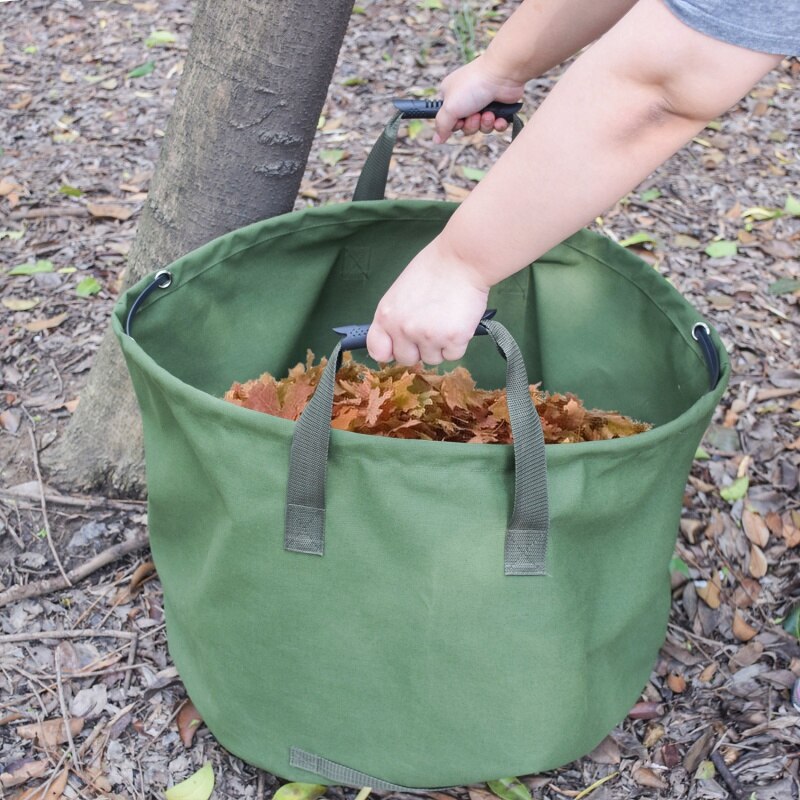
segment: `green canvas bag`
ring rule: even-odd
[[[444,202],[368,200],[303,210],[254,224],[210,242],[127,291],[115,307],[112,323],[125,355],[144,419],[151,546],[163,589],[170,652],[192,700],[221,745],[246,761],[290,780],[406,790],[457,785],[553,769],[587,753],[625,716],[645,684],[664,637],[670,604],[669,563],[675,542],[684,488],[695,451],[728,379],[728,362],[718,337],[667,280],[633,254],[594,233],[581,231],[493,289],[489,300],[499,322],[486,321],[462,361],[484,389],[507,385],[515,445],[467,444],[384,438],[330,429],[332,366],[297,424],[236,406],[220,399],[231,384],[269,372],[280,377],[311,350],[339,356],[335,326],[366,321],[399,272],[443,228],[455,206]],[[553,391],[573,391],[591,407],[613,409],[654,424],[654,429],[627,439],[544,446],[527,389],[529,380]],[[361,197],[381,196],[392,136],[388,128],[360,188]]]

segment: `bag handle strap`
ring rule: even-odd
[[[442,101],[419,101],[427,107],[417,112],[407,107],[412,101],[407,101],[402,105],[403,101],[395,101],[400,109],[390,120],[376,141],[366,160],[353,195],[353,201],[384,199],[389,166],[401,122],[405,119],[414,118],[431,118],[431,112],[437,111]],[[524,123],[514,111],[520,108],[521,104],[506,105],[502,104],[491,104],[485,110],[491,110],[507,119],[510,115],[512,123],[512,140],[520,133]]]
[[[513,438],[515,473],[514,504],[505,539],[504,575],[545,575],[549,520],[545,444],[540,419],[532,401],[523,357],[515,341],[506,328],[494,320],[484,319],[479,325],[493,340],[506,362],[506,392]],[[332,353],[314,394],[296,423],[291,447],[287,494],[284,548],[289,551],[323,556],[325,528],[325,482],[336,374],[340,365],[343,343],[339,342]]]

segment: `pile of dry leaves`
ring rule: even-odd
[[[512,443],[512,433],[505,390],[479,390],[468,370],[461,366],[443,375],[420,364],[410,367],[393,364],[374,370],[353,359],[350,353],[345,353],[335,384],[332,428],[397,438],[476,443]],[[530,391],[541,420],[546,444],[601,440],[628,436],[649,430],[651,426],[613,412],[586,409],[575,395],[542,392],[532,384]],[[308,350],[306,363],[294,366],[285,378],[277,380],[269,373],[243,384],[235,383],[225,395],[225,400],[246,408],[293,420],[298,418],[313,394],[328,360],[324,358],[315,366],[313,353]]]

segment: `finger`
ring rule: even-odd
[[[496,132],[501,133],[507,130],[509,126],[509,122],[503,118],[499,117],[495,119],[494,125],[494,129]]]
[[[394,359],[398,364],[406,366],[411,366],[418,363],[421,359],[419,350],[413,342],[405,339],[398,339],[393,342],[393,355]]]
[[[480,121],[480,129],[483,134],[491,134],[494,130],[495,116],[492,112],[485,112],[481,114]]]
[[[434,142],[438,144],[444,143],[449,137],[455,126],[458,121],[458,117],[450,111],[444,103],[439,110],[435,118],[435,127]]]
[[[465,354],[467,347],[467,342],[462,343],[455,343],[448,345],[442,349],[442,356],[444,360],[453,361],[461,359]]]
[[[481,116],[478,112],[469,116],[464,120],[463,133],[466,135],[472,135],[479,131]]]
[[[391,338],[387,332],[377,323],[373,322],[370,327],[367,336],[367,347],[369,355],[376,361],[381,362],[388,362],[392,360],[393,356],[393,343]]]
[[[419,351],[421,360],[426,364],[431,365],[435,365],[439,364],[444,360],[441,349],[424,345],[419,345]]]

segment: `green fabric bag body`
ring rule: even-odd
[[[573,391],[591,407],[615,410],[654,423],[654,430],[625,439],[546,447],[550,526],[545,575],[505,575],[504,544],[515,492],[515,460],[512,446],[400,440],[332,430],[328,455],[323,556],[284,549],[290,448],[296,423],[230,405],[219,398],[233,384],[269,372],[280,378],[311,349],[327,356],[337,343],[332,326],[369,321],[378,301],[408,261],[441,230],[455,206],[422,200],[345,203],[288,214],[225,235],[170,265],[172,282],[144,299],[127,336],[123,331],[130,306],[150,281],[133,286],[118,302],[113,318],[144,418],[151,546],[163,588],[170,653],[193,701],[219,742],[244,760],[292,781],[414,787],[450,786],[552,769],[587,753],[624,717],[645,684],[665,634],[670,601],[669,572],[688,468],[729,375],[724,349],[712,331],[723,375],[711,391],[705,360],[691,330],[701,318],[667,281],[634,255],[596,235],[582,231],[494,289],[489,304],[520,346],[531,381],[551,391]],[[489,336],[474,338],[463,361],[483,389],[506,385],[506,364]]]

